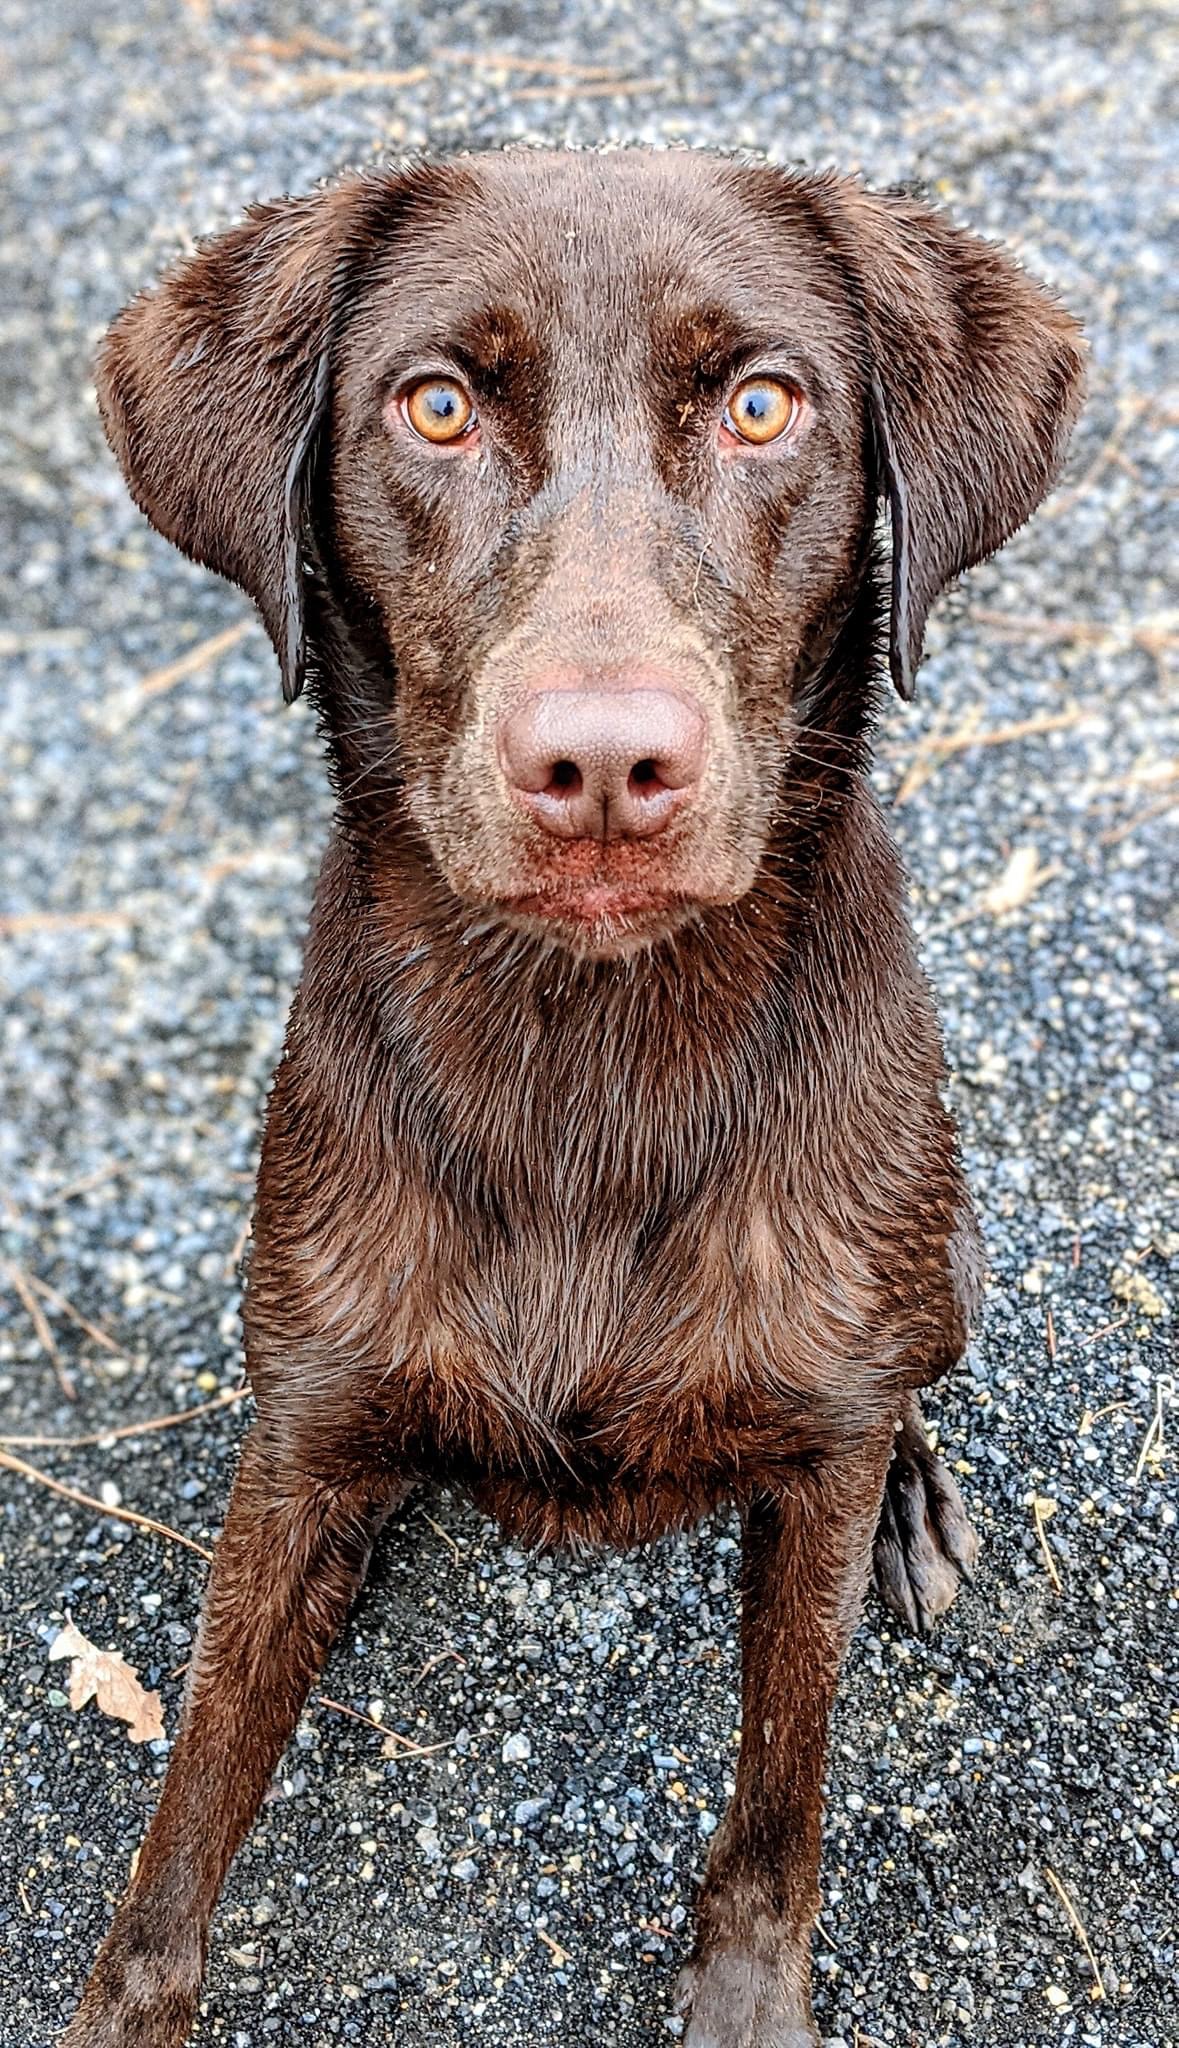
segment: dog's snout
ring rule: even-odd
[[[499,736],[500,761],[514,797],[543,829],[559,838],[645,838],[661,831],[689,804],[699,787],[705,764],[706,726],[700,706],[666,682],[626,681],[615,687],[593,685],[532,689],[503,722]]]

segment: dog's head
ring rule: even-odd
[[[930,605],[953,577],[997,548],[1030,514],[1052,481],[1080,402],[1082,353],[1076,324],[1008,256],[913,200],[688,152],[511,153],[357,176],[317,195],[258,208],[123,311],[104,344],[98,380],[104,420],[138,504],[180,549],[242,585],[260,606],[292,698],[312,657],[347,801],[410,815],[435,866],[456,896],[593,953],[632,947],[704,905],[734,901],[753,885],[779,818],[787,764],[829,724],[854,739],[867,707],[837,696],[841,651],[868,592],[868,638],[874,621],[872,534],[880,493],[892,518],[889,662],[898,690],[910,695]]]

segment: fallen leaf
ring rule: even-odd
[[[118,1652],[100,1650],[87,1639],[71,1620],[57,1635],[48,1651],[48,1660],[72,1659],[69,1681],[69,1704],[77,1712],[93,1697],[102,1713],[128,1723],[128,1739],[137,1744],[164,1736],[159,1693],[145,1691],[135,1672]]]
[[[1015,849],[1001,875],[981,899],[981,907],[991,915],[998,916],[1022,907],[1044,883],[1060,872],[1058,865],[1041,866],[1037,849],[1029,844]]]

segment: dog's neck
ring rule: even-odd
[[[608,1190],[631,1208],[688,1194],[804,1141],[804,1126],[865,1067],[864,1033],[885,1028],[907,955],[898,872],[878,810],[862,779],[852,775],[818,831],[812,812],[805,859],[784,825],[751,892],[731,907],[707,910],[651,948],[620,959],[585,960],[457,902],[406,825],[397,848],[340,832],[328,854],[309,946],[300,1033],[304,1046],[321,1035],[323,1085],[338,1100],[345,1084],[356,1098],[348,1116],[375,1118],[393,1146],[437,1182],[485,1183],[488,1165],[528,1204],[563,1209]],[[342,1016],[350,1058],[337,1059]]]

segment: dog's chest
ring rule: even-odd
[[[290,1231],[288,1218],[262,1214],[246,1309],[252,1373],[261,1405],[300,1388],[304,1408],[348,1460],[376,1457],[394,1467],[465,1484],[530,1537],[635,1540],[698,1513],[710,1500],[764,1483],[790,1459],[831,1446],[848,1420],[856,1427],[910,1357],[930,1356],[954,1312],[945,1248],[959,1190],[950,1166],[924,1176],[925,1229],[901,1231],[890,1219],[911,1213],[898,1144],[868,1185],[827,1152],[804,1194],[798,1166],[751,1169],[656,1202],[598,1188],[599,1201],[560,1207],[487,1200],[460,1202],[396,1173],[334,1189],[336,1198]]]
[[[697,1499],[732,1490],[734,1476],[796,1452],[830,1382],[833,1361],[846,1373],[890,1362],[891,1338],[881,1325],[878,1283],[867,1259],[812,1218],[804,1231],[757,1200],[687,1216],[652,1237],[622,1227],[539,1229],[474,1237],[399,1279],[384,1295],[375,1355],[383,1361],[375,1390],[390,1433],[425,1468],[495,1488],[539,1489],[552,1504],[609,1494],[612,1516],[632,1489],[652,1503],[684,1493]]]

